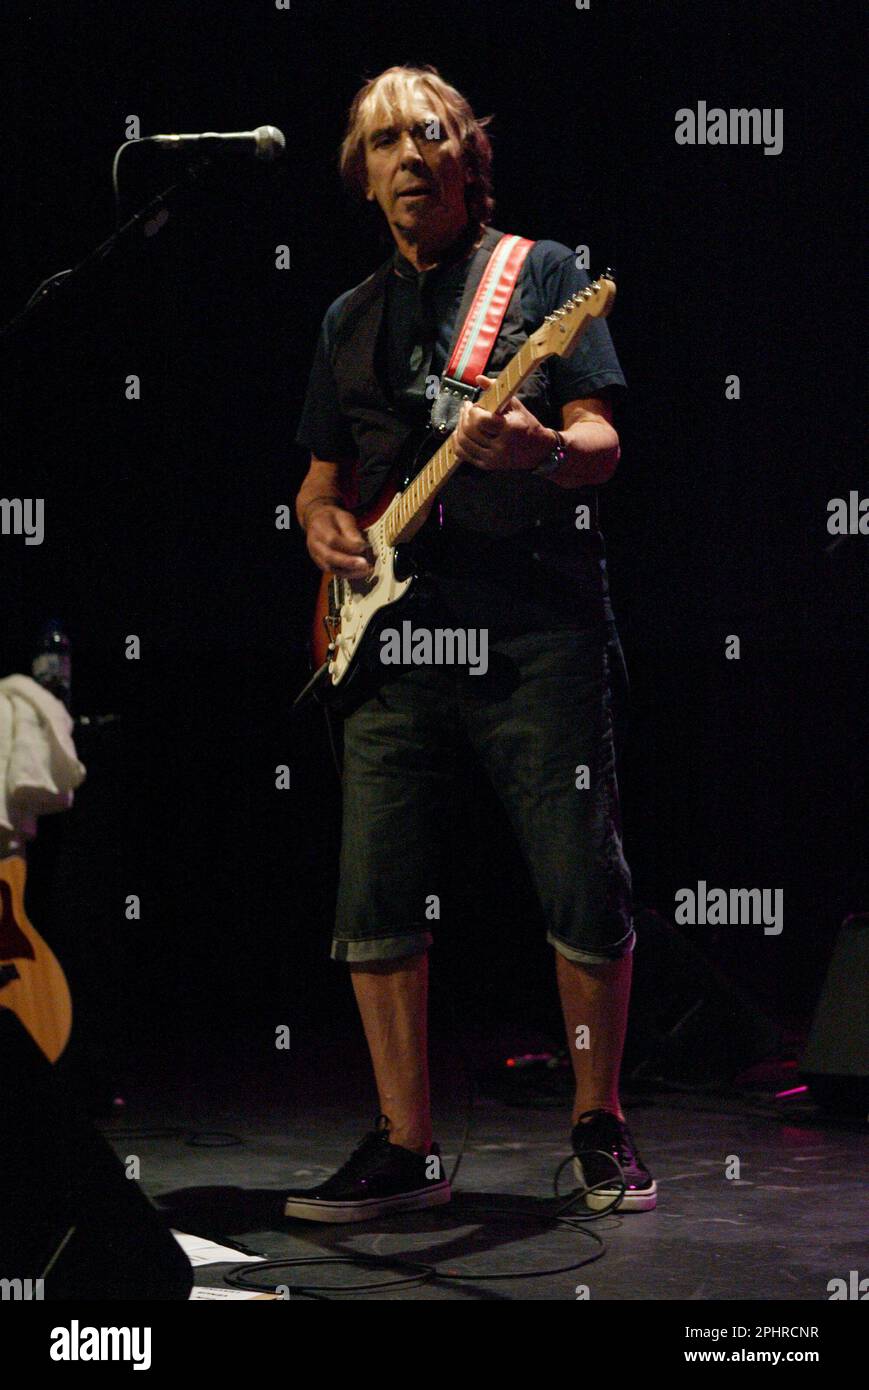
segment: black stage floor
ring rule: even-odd
[[[122,1159],[139,1156],[142,1185],[177,1230],[238,1244],[271,1260],[360,1253],[404,1257],[463,1274],[467,1279],[335,1296],[438,1300],[769,1300],[827,1300],[829,1281],[865,1264],[866,1204],[862,1179],[865,1139],[859,1125],[826,1118],[803,1098],[775,1103],[774,1092],[796,1079],[793,1070],[768,1069],[762,1084],[689,1093],[660,1085],[622,1098],[636,1140],[660,1187],[655,1212],[608,1216],[577,1232],[552,1225],[554,1171],[568,1152],[567,1110],[560,1106],[521,1107],[478,1093],[471,1111],[471,1127],[451,1206],[354,1225],[325,1226],[282,1217],[283,1188],[316,1184],[335,1169],[371,1126],[376,1107],[364,1060],[355,1046],[335,1041],[324,1049],[242,1059],[210,1056],[207,1050],[161,1063],[127,1087],[125,1111],[98,1124]],[[450,1171],[468,1115],[467,1088],[458,1059],[440,1054],[433,1073],[436,1133]],[[332,1264],[261,1275],[296,1291],[301,1284],[335,1285],[398,1277]],[[197,1268],[196,1285],[219,1286],[229,1264]],[[584,1261],[585,1268],[533,1277],[530,1273]],[[486,1282],[481,1274],[511,1276]]]

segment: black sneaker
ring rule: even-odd
[[[585,1194],[586,1205],[593,1210],[600,1210],[610,1205],[620,1192],[619,1174],[613,1159],[619,1163],[626,1186],[624,1196],[613,1211],[645,1211],[654,1209],[657,1201],[657,1186],[641,1158],[626,1124],[604,1108],[583,1112],[572,1131],[571,1140],[575,1156],[573,1164],[575,1176],[584,1189],[596,1189]]]
[[[432,1143],[430,1154],[420,1155],[389,1142],[389,1118],[381,1114],[374,1130],[369,1132],[344,1165],[331,1177],[315,1188],[291,1190],[286,1197],[284,1214],[289,1217],[332,1223],[363,1221],[396,1211],[413,1210],[449,1203],[451,1196],[450,1184],[444,1174],[438,1146]]]

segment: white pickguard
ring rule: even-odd
[[[384,516],[364,532],[374,554],[374,567],[372,573],[361,579],[342,579],[337,582],[341,599],[339,614],[340,621],[328,664],[329,677],[333,686],[337,686],[345,677],[357,654],[365,634],[375,616],[383,609],[400,599],[412,583],[412,576],[402,580],[398,579],[394,571],[395,547],[387,545],[384,536]]]

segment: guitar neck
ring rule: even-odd
[[[574,295],[544,321],[530,336],[477,403],[484,409],[497,414],[539,363],[553,355],[566,356],[575,346],[591,317],[608,316],[615,294],[615,284],[609,269],[605,275]],[[392,547],[413,525],[423,512],[423,520],[432,501],[458,467],[453,434],[451,434],[406,489],[393,500],[383,516],[384,540]]]
[[[410,524],[444,486],[459,466],[459,461],[456,457],[454,438],[452,433],[445,441],[403,493],[397,497],[385,515],[385,537],[388,545],[393,545]],[[476,404],[495,414],[528,377],[542,358],[538,347],[529,338]]]

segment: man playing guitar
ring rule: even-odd
[[[489,671],[484,675],[446,664],[383,669],[374,689],[363,688],[344,720],[343,829],[334,958],[348,963],[372,1061],[382,1111],[375,1128],[327,1183],[287,1193],[286,1215],[324,1221],[351,1221],[450,1200],[432,1134],[427,1059],[427,979],[435,850],[459,764],[473,756],[506,809],[529,867],[555,954],[557,980],[576,1083],[571,1135],[576,1175],[593,1210],[607,1208],[624,1191],[619,1211],[650,1210],[658,1190],[626,1126],[617,1090],[628,1008],[634,942],[630,874],[622,849],[611,705],[611,671],[624,669],[609,597],[595,491],[613,475],[620,453],[610,401],[625,385],[605,322],[596,317],[570,356],[550,358],[495,412],[466,399],[455,409],[453,441],[460,464],[415,540],[425,623],[488,631]],[[468,282],[506,242],[491,228],[491,148],[484,122],[434,68],[391,67],[364,85],[351,106],[340,164],[345,182],[381,210],[395,244],[389,263],[330,307],[323,322],[297,440],[312,457],[295,505],[311,557],[320,570],[358,584],[372,573],[372,551],[357,516],[384,486],[405,438],[427,420],[457,334]],[[567,246],[542,240],[523,244],[524,258],[478,388],[486,388],[540,323],[590,283]]]

